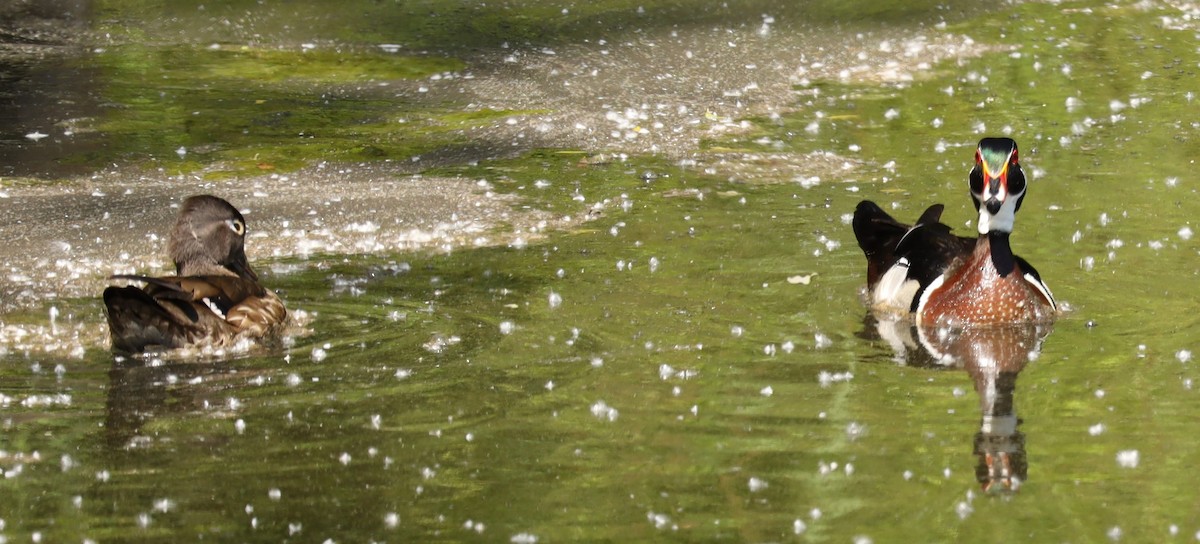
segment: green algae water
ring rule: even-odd
[[[266,283],[309,322],[281,351],[202,361],[116,359],[98,342],[79,353],[6,346],[0,360],[0,542],[246,541],[333,542],[787,541],[872,542],[1191,540],[1200,531],[1191,472],[1200,455],[1193,427],[1198,246],[1194,238],[1197,65],[1192,17],[1169,4],[1024,4],[947,23],[942,29],[990,46],[982,55],[933,65],[916,80],[889,84],[824,79],[798,81],[786,112],[751,116],[742,131],[708,131],[688,158],[544,147],[455,159],[472,145],[446,124],[499,124],[516,109],[468,110],[464,104],[386,101],[373,91],[359,100],[316,100],[282,80],[265,83],[266,103],[216,94],[203,98],[250,109],[287,99],[304,104],[238,124],[214,119],[204,133],[223,142],[206,158],[175,128],[199,102],[160,117],[134,106],[95,116],[101,133],[123,134],[134,121],[166,131],[141,144],[105,146],[104,159],[138,161],[219,181],[354,150],[370,131],[380,161],[403,159],[423,175],[478,180],[523,206],[577,219],[563,228],[529,231],[508,245],[364,254],[285,255],[256,261]],[[979,360],[959,366],[929,364],[883,340],[859,297],[866,266],[850,231],[849,214],[866,197],[907,222],[938,201],[959,235],[974,230],[966,182],[975,143],[985,133],[1015,137],[1030,184],[1012,238],[1013,250],[1035,265],[1067,312],[1025,345],[1028,356],[988,377]],[[5,316],[5,323],[92,330],[104,323],[98,296],[56,300],[52,323],[41,306]],[[992,397],[1001,397],[1015,429],[1003,446],[1020,485],[984,491],[979,472],[996,420]],[[272,55],[225,54],[223,45],[172,58],[173,75],[213,77],[245,63],[280,63]],[[153,95],[116,82],[111,100],[140,105]],[[134,71],[121,46],[101,55],[101,65]],[[280,134],[316,129],[303,154]],[[859,24],[884,26],[907,19],[885,11]],[[402,118],[429,129],[385,135]],[[449,52],[429,74],[458,69]],[[433,164],[408,158],[451,149]],[[353,52],[346,63],[379,54]]]

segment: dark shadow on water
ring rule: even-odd
[[[105,443],[110,450],[120,450],[138,447],[141,441],[151,439],[142,427],[154,419],[170,414],[199,413],[225,401],[218,393],[229,387],[229,378],[237,373],[229,362],[200,363],[196,362],[176,362],[147,367],[145,360],[127,360],[113,363],[109,372],[110,382],[106,403],[105,426]]]
[[[91,0],[46,0],[34,2],[0,2],[0,64],[0,176],[49,177],[83,174],[93,170],[93,165],[82,164],[76,159],[73,165],[63,159],[94,153],[104,145],[102,139],[86,128],[101,109],[97,88],[99,70],[89,66],[90,55],[78,41],[91,19]]]
[[[897,364],[934,369],[963,369],[971,376],[979,400],[980,414],[980,428],[973,438],[973,454],[977,457],[975,476],[983,491],[993,493],[1015,493],[1027,478],[1028,466],[1025,434],[1018,429],[1022,423],[1016,412],[1015,395],[1017,377],[1029,362],[1037,358],[1044,340],[1052,330],[1052,326],[1028,324],[993,327],[957,329],[913,325],[909,320],[884,321],[868,316],[862,336],[868,339],[885,341],[892,348]]]

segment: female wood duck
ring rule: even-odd
[[[185,199],[168,241],[168,251],[176,267],[177,275],[157,278],[134,275],[118,275],[111,278],[131,280],[146,284],[144,288],[131,286],[106,288],[103,295],[114,349],[130,352],[187,347],[225,347],[242,339],[259,340],[278,334],[287,315],[283,303],[275,294],[258,283],[257,275],[250,266],[244,253],[245,220],[236,208],[223,199],[207,194]]]
[[[977,239],[956,236],[939,220],[944,207],[940,203],[929,207],[912,227],[895,220],[873,202],[863,200],[857,207],[852,223],[857,240],[868,261],[868,287],[873,308],[886,312],[915,313],[917,323],[950,326],[1007,324],[1051,321],[1058,311],[1055,299],[1034,268],[1025,260],[1013,254],[1009,242],[1015,217],[1027,189],[1026,179],[1019,164],[1016,142],[1008,138],[984,138],[979,143],[969,178],[972,198],[979,214]]]

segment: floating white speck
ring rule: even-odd
[[[649,261],[649,269],[652,274],[658,269],[660,262],[657,257],[651,257]]]
[[[767,386],[760,390],[760,393],[762,396],[769,397],[773,395],[773,389],[771,386]]]
[[[839,382],[848,382],[853,378],[853,374],[849,372],[841,372],[831,373],[827,371],[821,371],[818,375],[818,380],[821,387],[829,387],[831,384]]]
[[[174,510],[176,502],[168,498],[161,498],[153,501],[153,509],[158,512],[165,513]]]
[[[338,459],[341,464],[345,466],[350,464],[352,459],[351,455],[347,452],[343,452]]]
[[[319,363],[323,361],[327,357],[327,353],[325,349],[318,347],[312,349],[311,357],[313,361]]]
[[[853,441],[865,436],[867,431],[866,426],[857,422],[850,422],[846,428],[846,432],[847,438]]]
[[[601,400],[592,405],[590,410],[595,417],[612,422],[618,418],[619,412],[615,408],[608,406],[605,402]]]
[[[886,111],[884,115],[885,119],[890,121],[898,118],[900,114],[898,110],[894,108],[891,108]]]
[[[793,533],[797,535],[803,534],[806,531],[807,527],[806,523],[800,519],[795,519],[793,522]]]
[[[515,324],[511,321],[502,321],[499,325],[499,329],[501,334],[507,335],[512,333],[516,328]]]
[[[743,327],[739,325],[735,325],[731,327],[731,332],[732,336],[737,337],[741,337],[745,331]]]
[[[822,234],[818,239],[818,242],[824,244],[828,251],[833,251],[840,247],[841,243],[838,241],[830,239]]]
[[[913,472],[910,470],[905,470],[902,474],[902,476],[905,481],[909,481],[911,480],[913,476]]]
[[[510,537],[510,542],[514,544],[536,544],[539,540],[537,536],[529,533],[519,533]]]
[[[1097,389],[1094,393],[1094,394],[1098,399],[1104,397],[1106,393],[1103,389]]]
[[[380,229],[380,225],[369,221],[360,223],[354,222],[349,224],[344,227],[343,231],[363,234],[368,234],[376,232]]]
[[[956,513],[960,519],[966,519],[973,512],[973,508],[967,501],[961,501],[956,504],[955,509]]]
[[[1117,453],[1116,458],[1118,465],[1123,468],[1136,468],[1139,463],[1139,459],[1140,455],[1138,450],[1122,450]]]
[[[1185,363],[1189,362],[1192,358],[1192,353],[1190,350],[1182,349],[1176,352],[1176,357],[1181,363]]]
[[[390,529],[394,529],[399,525],[400,519],[398,514],[394,512],[390,512],[384,515],[384,520],[385,526]]]
[[[756,477],[750,477],[748,484],[749,490],[752,492],[758,492],[767,489],[769,486],[768,482],[765,481]]]
[[[35,142],[36,142],[49,136],[39,131],[35,131],[25,135],[25,139],[26,138]]]
[[[672,523],[670,517],[664,514],[651,511],[647,513],[647,519],[653,524],[656,529],[662,529],[672,527]]]
[[[1106,536],[1113,541],[1117,541],[1121,538],[1123,533],[1122,529],[1118,526],[1113,526],[1106,532]]]
[[[558,308],[563,302],[561,295],[553,291],[551,291],[548,296],[548,300],[549,306],[552,309]]]
[[[815,345],[815,349],[824,349],[830,347],[832,344],[832,340],[826,335],[822,333],[815,333],[814,337]]]
[[[246,424],[243,419],[240,418],[235,421],[235,429],[238,434],[243,434],[246,428]]]
[[[800,184],[802,188],[808,189],[812,188],[820,184],[821,180],[820,176],[808,176],[800,175],[793,179]]]
[[[186,147],[181,146],[175,150],[176,154],[182,159],[182,158],[187,157],[186,156],[188,152],[186,148]]]
[[[1189,226],[1181,227],[1177,233],[1180,239],[1185,240],[1189,240],[1193,235],[1193,231]]]
[[[1089,427],[1088,430],[1089,435],[1093,436],[1097,436],[1101,434],[1105,431],[1105,425],[1102,423],[1098,423]]]

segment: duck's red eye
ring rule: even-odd
[[[1010,161],[1012,164],[1018,164],[1018,152],[1016,148],[1014,148],[1012,152],[1011,158]]]
[[[975,162],[978,164],[982,162],[981,152],[977,148],[975,155]]]

